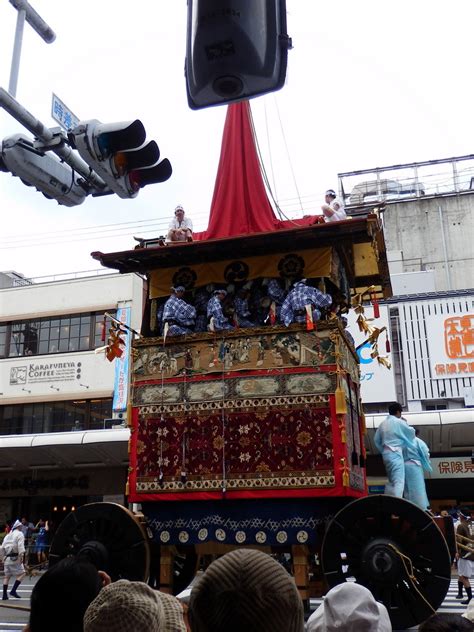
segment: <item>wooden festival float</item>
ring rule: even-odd
[[[186,287],[185,301],[192,303],[200,290],[226,286],[230,291],[252,286],[263,293],[255,309],[266,308],[264,279],[276,278],[287,288],[301,277],[330,293],[343,313],[354,303],[390,297],[391,289],[381,222],[377,215],[360,216],[340,222],[322,223],[316,215],[298,220],[278,220],[267,198],[255,148],[248,102],[229,106],[208,229],[193,242],[156,246],[153,239],[125,252],[92,253],[104,266],[126,273],[137,272],[146,278],[148,292],[141,333],[134,341],[131,354],[130,463],[127,490],[129,503],[140,503],[160,559],[161,589],[179,591],[205,560],[239,546],[248,546],[291,557],[291,569],[304,601],[317,592],[318,568],[330,587],[353,576],[386,605],[396,629],[417,625],[441,604],[450,583],[450,559],[444,539],[432,518],[409,502],[386,496],[367,497],[364,439],[364,418],[361,404],[358,359],[338,316],[327,313],[311,327],[304,324],[272,325],[160,338],[155,314],[174,284]],[[181,555],[180,574],[173,560],[177,554]],[[62,543],[58,556],[68,548]]]

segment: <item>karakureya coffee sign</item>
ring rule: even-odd
[[[69,382],[77,380],[81,378],[82,366],[82,362],[68,361],[55,361],[51,362],[43,362],[39,363],[35,362],[10,367],[10,385],[21,385],[45,382]]]

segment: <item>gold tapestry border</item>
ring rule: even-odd
[[[219,492],[224,487],[228,490],[261,489],[293,489],[331,487],[335,485],[334,472],[327,471],[323,474],[284,476],[274,476],[246,478],[239,479],[230,477],[224,481],[223,478],[202,480],[195,480],[183,482],[179,480],[161,482],[156,478],[151,481],[140,477],[136,482],[136,493],[159,492],[176,492],[180,491],[189,492],[214,490]]]

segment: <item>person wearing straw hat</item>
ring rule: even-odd
[[[10,595],[16,598],[21,598],[17,591],[20,584],[26,574],[23,562],[25,553],[25,539],[21,529],[22,524],[20,520],[16,520],[11,530],[4,539],[0,549],[0,559],[3,559],[4,565],[3,596],[3,600],[8,600],[8,587],[10,578],[15,577],[15,580]]]

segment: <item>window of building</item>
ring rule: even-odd
[[[105,344],[103,340],[104,318],[103,313],[84,313],[79,314],[33,320],[17,321],[0,325],[0,357],[16,357],[91,350]],[[107,318],[105,322],[106,335],[112,321]]]
[[[78,430],[99,429],[106,427],[104,420],[112,418],[112,398],[93,400],[75,400],[60,402],[41,402],[26,404],[11,405],[0,407],[0,435],[23,434],[38,434],[50,432],[66,432]]]

